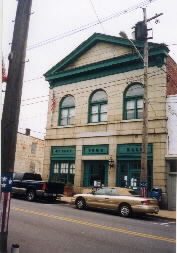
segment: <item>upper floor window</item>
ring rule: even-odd
[[[124,93],[124,119],[128,120],[135,119],[142,119],[143,117],[143,101],[144,89],[142,85],[143,84],[136,83],[134,84],[133,84],[126,89]]]
[[[102,90],[98,90],[92,94],[90,98],[89,109],[89,122],[95,123],[98,122],[102,122],[107,121],[107,103],[108,101],[106,92]]]
[[[71,125],[74,124],[75,114],[75,101],[73,96],[67,95],[69,96],[64,97],[61,102],[60,105],[60,114],[59,125],[63,126],[67,125]]]
[[[37,147],[37,143],[32,143],[31,148],[31,153],[35,154],[36,152]]]

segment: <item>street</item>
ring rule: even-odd
[[[82,211],[72,207],[68,204],[59,201],[55,203],[39,202],[29,202],[19,199],[12,199],[9,225],[8,248],[8,253],[12,244],[20,244],[20,253],[33,253],[44,252],[42,253],[69,252],[75,253],[82,252],[100,252],[105,253],[110,252],[119,252],[128,253],[132,252],[140,253],[147,252],[156,253],[160,251],[162,253],[171,253],[175,252],[175,233],[176,223],[171,221],[148,216],[144,217],[123,218],[114,213],[104,211],[86,210]]]

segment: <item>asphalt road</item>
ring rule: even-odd
[[[176,252],[175,245],[176,233],[175,235],[176,225],[174,222],[149,216],[143,217],[123,218],[114,213],[108,212],[104,212],[93,210],[86,210],[82,211],[62,202],[50,203],[33,202],[31,203],[24,200],[12,199],[9,225],[8,248],[9,246],[8,253],[12,244],[20,244],[20,253],[79,253],[101,253],[135,253],[172,253]]]

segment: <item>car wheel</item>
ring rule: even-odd
[[[122,204],[119,209],[120,215],[123,217],[127,217],[131,216],[132,211],[130,206],[127,204]]]
[[[81,210],[85,209],[86,207],[86,203],[84,199],[82,198],[80,198],[76,200],[76,207]]]
[[[28,191],[27,191],[26,195],[26,199],[29,201],[34,201],[35,197],[35,191],[34,190],[30,190]]]

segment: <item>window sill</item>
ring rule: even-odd
[[[52,127],[55,128],[71,128],[77,126],[73,124],[74,125],[70,125],[58,126]]]
[[[87,125],[106,125],[110,122],[106,121],[103,121],[105,122],[94,122],[96,123],[91,122],[86,124]]]
[[[144,120],[142,119],[133,119],[129,120],[122,120],[119,122],[142,122]]]

